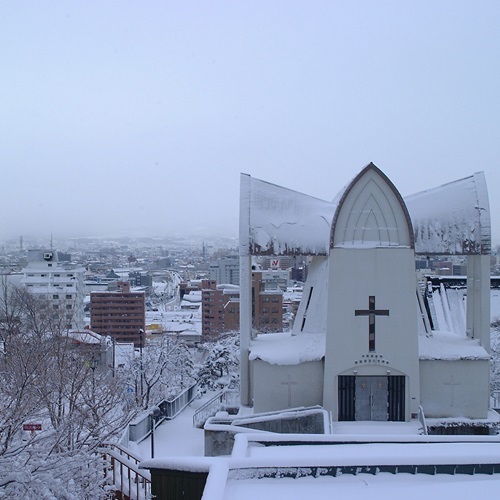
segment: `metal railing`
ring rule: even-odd
[[[493,409],[497,410],[500,409],[500,390],[494,390],[496,391],[492,391],[491,398],[492,396],[492,405]]]
[[[196,383],[181,392],[178,396],[171,400],[164,400],[156,405],[160,410],[161,413],[159,417],[156,421],[156,425],[166,419],[173,419],[190,403],[198,396],[197,387],[197,383]],[[140,415],[134,422],[129,424],[128,441],[132,441],[139,442],[145,438],[150,434],[152,426],[152,421],[150,415],[150,411],[149,410]],[[124,440],[125,445],[128,444]]]
[[[193,416],[193,426],[200,428],[204,425],[207,419],[215,415],[218,411],[223,411],[229,408],[237,408],[239,405],[239,390],[235,389],[224,389],[197,410]]]
[[[108,465],[105,470],[107,479],[112,483],[115,490],[115,498],[128,498],[131,500],[145,500],[151,497],[151,478],[150,474],[147,470],[139,469],[139,465],[140,459],[121,446],[117,445],[108,445],[103,448],[103,455]]]

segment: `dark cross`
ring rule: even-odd
[[[291,380],[291,376],[289,374],[288,376],[288,380],[285,382],[281,382],[281,385],[287,385],[288,387],[288,407],[291,408],[292,394],[292,385],[298,385],[298,383]]]
[[[375,351],[375,316],[389,316],[389,310],[379,310],[375,309],[375,296],[369,296],[369,310],[355,310],[355,316],[369,316],[369,351],[371,352]]]

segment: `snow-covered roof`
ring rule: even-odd
[[[282,365],[296,365],[304,362],[320,360],[325,356],[326,340],[325,335],[321,334],[298,335],[293,336],[289,333],[278,333],[274,334],[263,334],[258,336],[256,341],[252,341],[250,345],[250,360],[260,359],[271,364]]]
[[[330,235],[336,222],[336,214],[345,196],[367,170],[371,168],[381,172],[371,163],[336,196],[332,203],[242,174],[241,179],[240,212],[240,255],[328,255],[330,247]],[[488,196],[484,174],[480,172],[466,178],[404,198],[405,213],[409,214],[413,228],[412,240],[416,253],[427,254],[489,254],[491,249],[491,228]],[[400,195],[395,191],[399,200]]]
[[[433,331],[430,337],[419,335],[418,339],[419,345],[419,356],[420,360],[445,360],[449,361],[468,360],[487,360],[491,359],[485,348],[480,345],[478,340],[461,337],[452,332]]]

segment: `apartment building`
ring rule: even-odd
[[[219,286],[215,280],[202,280],[202,335],[216,334],[227,331],[239,331],[240,304],[239,297],[239,287],[224,284]],[[283,292],[279,289],[267,289],[263,280],[261,271],[254,271],[252,275],[252,304],[253,326],[258,332],[280,332],[283,328]]]
[[[103,335],[109,335],[115,340],[119,342],[133,342],[136,347],[141,346],[145,329],[145,292],[131,292],[129,282],[118,282],[118,291],[114,292],[91,292],[90,297],[90,311],[91,329],[96,332]]]
[[[84,281],[85,268],[71,266],[59,261],[58,252],[51,249],[29,249],[27,255],[27,266],[22,270],[23,276],[21,282],[29,292],[48,301],[48,305],[53,315],[58,317],[60,323],[65,329],[80,330],[84,328],[84,300],[85,296]]]

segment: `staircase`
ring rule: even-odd
[[[140,459],[132,454],[124,448],[118,445],[108,445],[103,448],[103,453],[107,466],[105,470],[106,479],[114,486],[114,491],[113,498],[117,500],[145,500],[151,498],[151,480],[150,473],[146,470],[139,469]]]
[[[197,410],[193,416],[193,426],[200,428],[204,425],[207,419],[215,415],[220,411],[227,411],[230,413],[236,414],[239,408],[239,390],[235,389],[224,389],[218,393],[211,399]]]

